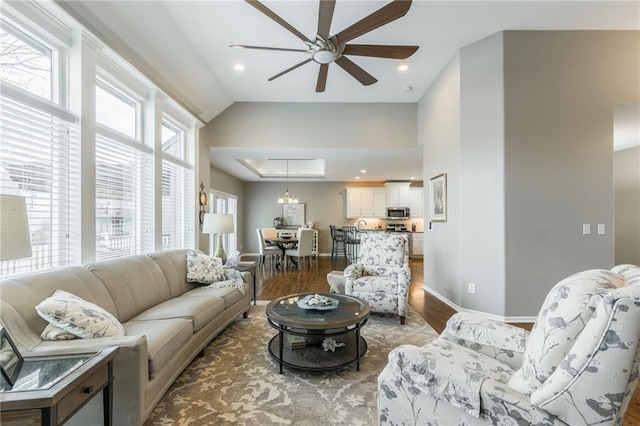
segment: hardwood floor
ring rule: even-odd
[[[258,300],[269,300],[289,294],[303,292],[328,292],[329,288],[325,275],[332,270],[342,270],[345,266],[343,258],[333,264],[328,256],[309,261],[305,261],[301,270],[293,269],[283,270],[271,268],[269,260],[262,271],[258,271],[256,296]],[[412,275],[412,283],[409,296],[409,304],[414,309],[439,333],[444,329],[446,322],[456,311],[423,290],[423,264],[421,259],[411,259],[410,264]],[[628,426],[640,426],[640,387],[638,387],[632,398],[623,425]],[[530,329],[531,324],[515,324]]]

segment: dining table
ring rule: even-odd
[[[285,260],[285,256],[286,250],[291,249],[297,247],[298,239],[294,237],[284,238],[286,237],[278,237],[274,238],[265,239],[265,243],[270,244],[274,244],[278,246],[282,251],[282,260]],[[297,261],[293,258],[291,258],[293,264],[297,267]],[[276,262],[276,267],[279,267],[281,265],[281,261]],[[286,260],[285,265],[286,267]]]

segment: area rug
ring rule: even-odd
[[[283,374],[278,374],[278,366],[268,353],[267,344],[277,331],[268,325],[265,313],[265,302],[251,308],[249,319],[238,319],[206,347],[204,357],[196,358],[184,371],[155,408],[145,425],[295,425],[377,425],[376,393],[378,376],[386,364],[388,353],[401,344],[423,345],[437,337],[437,333],[415,312],[410,311],[405,325],[401,325],[397,316],[372,314],[361,335],[367,340],[368,350],[361,362],[361,371],[355,371],[355,364],[338,370],[323,372],[311,372],[285,368]]]

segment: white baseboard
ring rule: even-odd
[[[483,316],[490,319],[502,322],[513,323],[532,323],[536,321],[536,317],[526,316],[511,316],[507,317],[474,310],[460,307],[456,304],[440,294],[434,290],[424,285],[423,288],[424,290],[435,297],[439,300],[458,312],[463,312],[475,314]]]

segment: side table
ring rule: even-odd
[[[111,385],[113,380],[113,360],[119,349],[118,347],[110,347],[96,352],[75,354],[26,357],[13,387],[9,387],[7,383],[3,381],[0,388],[0,423],[4,426],[40,424],[44,426],[57,425],[64,423],[97,394],[102,393],[103,401],[103,425],[112,426],[113,389]]]
[[[249,261],[244,262],[238,262],[238,265],[233,268],[241,272],[248,272],[252,275],[253,285],[253,304],[256,305],[256,274],[257,262]]]

